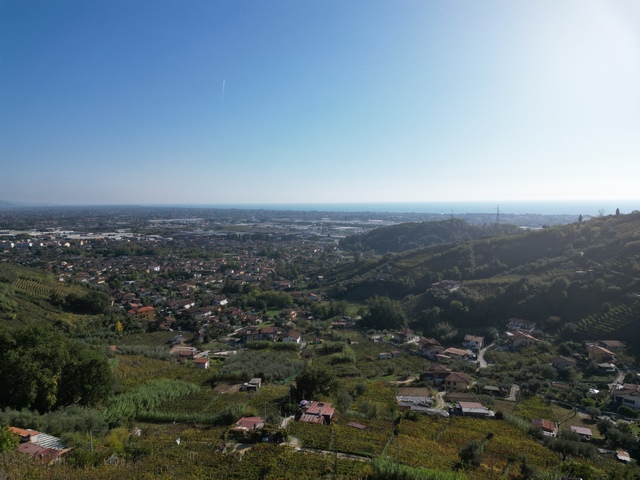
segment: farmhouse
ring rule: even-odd
[[[24,429],[10,426],[10,430],[15,434],[19,436],[21,442],[18,451],[23,454],[30,455],[35,459],[47,463],[51,463],[55,461],[59,461],[61,456],[70,451],[60,438],[30,429]]]
[[[176,355],[181,358],[192,358],[198,353],[198,349],[194,347],[182,346],[175,346],[170,350],[170,354]]]
[[[446,387],[447,391],[462,391],[467,390],[473,379],[468,375],[462,372],[451,372],[444,380],[444,384]]]
[[[309,403],[303,400],[301,403],[302,410],[302,414],[299,421],[309,423],[330,424],[336,408],[331,407],[331,404],[327,402],[321,402],[313,401]]]
[[[210,364],[208,359],[207,357],[203,357],[201,358],[196,358],[194,361],[195,367],[201,369],[208,369]]]
[[[465,350],[452,347],[446,349],[443,353],[447,356],[454,359],[465,360],[472,356],[472,354],[469,350]]]
[[[532,425],[537,428],[541,429],[544,436],[557,437],[558,431],[558,424],[549,420],[540,418],[542,419],[536,419],[532,420]]]
[[[461,401],[456,404],[456,409],[457,413],[466,416],[481,417],[485,418],[490,417],[494,417],[495,413],[485,407],[480,403],[476,402],[465,402]]]
[[[236,423],[236,425],[233,430],[246,432],[253,431],[260,429],[264,427],[266,422],[262,418],[258,417],[241,417]]]

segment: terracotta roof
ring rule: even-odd
[[[533,421],[532,419],[532,424],[536,427],[541,428],[546,431],[552,432],[556,431],[557,427],[555,423],[547,419],[534,419]]]
[[[259,424],[263,424],[266,422],[262,418],[258,417],[241,417],[236,423],[236,428],[243,430],[256,430]]]

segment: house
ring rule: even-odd
[[[434,400],[430,397],[406,396],[400,395],[402,396],[396,396],[396,400],[398,407],[399,411],[406,411],[410,410],[417,413],[429,413]]]
[[[586,427],[572,426],[570,428],[573,433],[577,433],[581,438],[581,439],[586,441],[590,440],[593,434],[591,429]]]
[[[282,338],[282,342],[293,343],[295,343],[300,344],[302,340],[302,336],[301,332],[293,330],[291,330]]]
[[[414,342],[420,338],[414,333],[414,331],[408,328],[405,328],[397,332],[393,336],[393,340],[400,343],[405,343]]]
[[[443,383],[448,391],[462,391],[467,390],[469,386],[472,382],[472,378],[468,375],[462,372],[452,372],[445,378]]]
[[[313,401],[309,403],[303,400],[301,403],[302,409],[302,414],[299,421],[310,423],[330,424],[336,408],[331,407],[331,404],[327,402],[321,402]]]
[[[430,359],[435,359],[438,354],[442,354],[445,349],[437,340],[433,339],[427,339],[423,338],[418,341],[418,353],[421,355]]]
[[[597,368],[600,373],[605,373],[609,374],[616,373],[617,369],[617,368],[614,364],[606,362],[602,362],[604,363],[600,363],[596,364]]]
[[[495,416],[495,413],[485,407],[481,403],[475,402],[467,402],[461,401],[456,404],[456,412],[461,415],[466,416],[481,417],[486,418]]]
[[[575,368],[577,364],[576,360],[567,357],[561,356],[556,356],[550,359],[551,365],[558,370],[563,370],[571,367]]]
[[[525,320],[514,318],[510,318],[506,328],[510,331],[518,330],[527,333],[531,333],[537,328],[537,324],[534,322],[530,322]]]
[[[278,338],[278,332],[277,327],[264,327],[262,328],[250,328],[245,331],[245,341],[261,341],[265,340],[270,341],[276,341]]]
[[[640,409],[640,385],[632,384],[626,384],[616,389],[612,390],[611,394],[613,402],[619,404],[626,405],[632,408]]]
[[[617,340],[601,340],[596,343],[600,346],[612,352],[616,353],[623,352],[626,346],[624,342]]]
[[[535,419],[531,422],[534,427],[541,429],[544,436],[557,437],[558,431],[558,424],[549,420],[540,418],[542,419]]]
[[[457,348],[451,347],[446,349],[443,353],[447,356],[454,359],[462,360],[466,360],[472,356],[472,353],[468,350],[459,349]]]
[[[378,359],[390,359],[392,358],[392,354],[389,352],[382,352],[380,353],[379,354]]]
[[[528,333],[523,331],[515,330],[508,335],[507,340],[511,349],[516,349],[537,344],[540,340],[532,336]]]
[[[181,358],[193,358],[198,353],[198,349],[194,347],[182,346],[175,346],[170,349],[170,354],[176,355]]]
[[[264,428],[266,421],[259,417],[242,417],[237,421],[233,430],[245,432],[250,432],[258,430]]]
[[[481,350],[484,346],[484,337],[472,335],[465,335],[464,340],[462,344],[463,347],[475,350]]]
[[[452,373],[452,369],[440,364],[436,364],[428,367],[424,370],[420,377],[422,379],[430,381],[433,385],[438,386],[443,383],[445,379],[448,375]]]
[[[139,307],[131,308],[127,313],[135,318],[135,319],[140,320],[152,321],[155,320],[155,311],[154,307],[150,306]]]
[[[206,357],[202,357],[204,358],[196,358],[194,361],[195,367],[201,369],[208,369],[210,365],[209,363],[209,359]]]
[[[30,429],[24,429],[10,426],[10,430],[15,434],[19,436],[21,444],[18,449],[20,453],[32,456],[32,457],[45,463],[51,463],[55,461],[59,461],[61,456],[70,451],[60,438]]]
[[[610,362],[615,360],[615,354],[606,348],[596,345],[591,344],[587,346],[587,350],[588,358],[598,363]]]

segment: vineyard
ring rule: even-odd
[[[550,451],[510,424],[500,421],[490,421],[465,417],[456,417],[449,419],[435,419],[427,417],[420,417],[416,420],[402,420],[399,426],[399,434],[389,446],[385,455],[392,459],[399,459],[400,463],[412,466],[450,471],[459,459],[459,451],[470,440],[485,441],[484,461],[480,468],[472,471],[471,478],[509,478],[509,470],[518,467],[517,461],[525,454],[529,463],[537,467],[546,467],[557,462],[557,457]]]
[[[583,334],[584,338],[595,339],[603,339],[612,337],[619,332],[624,331],[624,336],[629,337],[631,331],[633,338],[637,337],[640,332],[640,301],[636,300],[631,304],[623,304],[616,306],[605,312],[592,314],[587,317],[580,320],[578,324],[578,330]]]
[[[50,285],[33,280],[20,277],[12,285],[14,289],[28,294],[34,296],[48,298],[52,295],[55,295],[63,299],[72,293],[81,296],[87,292],[82,287],[78,287],[65,285]]]

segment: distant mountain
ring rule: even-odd
[[[38,207],[51,206],[54,204],[44,202],[40,202],[34,203],[24,202],[8,201],[0,200],[0,208],[10,208],[33,207]]]

